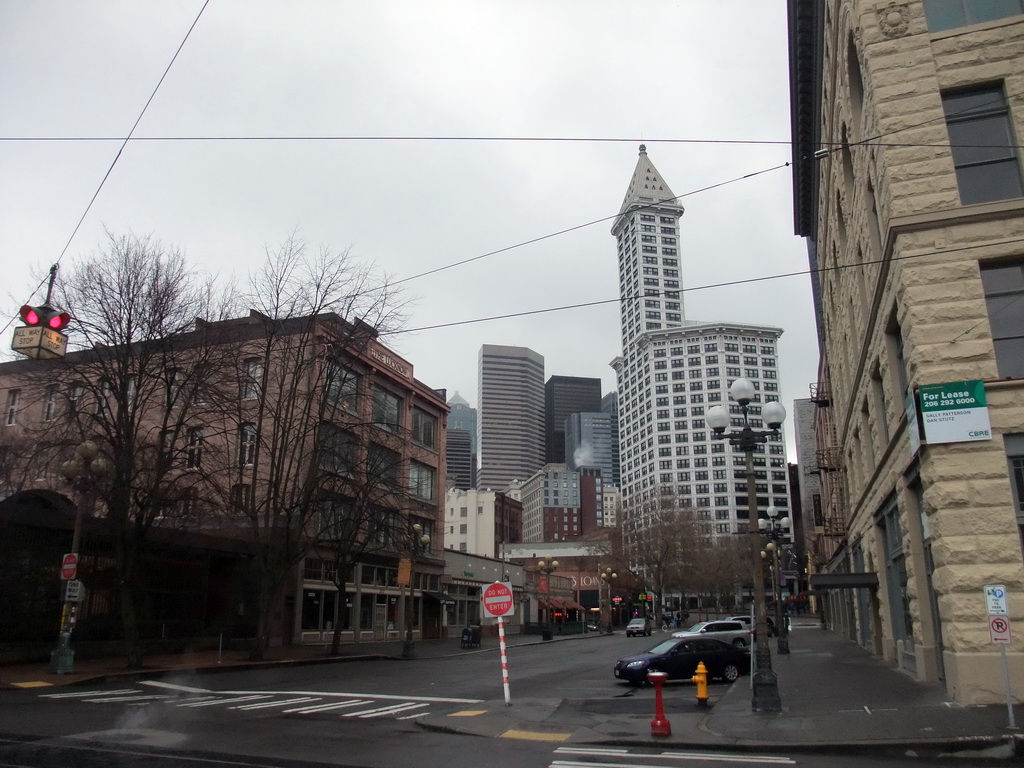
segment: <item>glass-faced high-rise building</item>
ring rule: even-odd
[[[477,488],[504,491],[513,480],[524,482],[545,464],[544,407],[544,356],[524,347],[496,345],[482,345],[479,357],[479,385],[478,446],[480,461]]]

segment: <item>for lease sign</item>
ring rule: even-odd
[[[926,441],[931,444],[985,440],[992,438],[983,381],[978,380],[926,385],[921,385],[919,392]]]

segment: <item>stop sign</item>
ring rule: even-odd
[[[508,584],[500,582],[495,582],[484,589],[483,596],[483,609],[486,614],[493,617],[501,617],[507,615],[513,611],[513,598],[512,591]]]
[[[70,580],[75,578],[77,571],[78,557],[76,553],[68,553],[63,556],[61,568],[61,578],[64,580]]]

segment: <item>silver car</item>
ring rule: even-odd
[[[679,631],[672,634],[672,638],[679,638],[696,636],[713,638],[737,647],[747,647],[751,641],[751,630],[742,621],[726,620],[712,620],[698,623],[685,630]]]

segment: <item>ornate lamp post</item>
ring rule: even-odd
[[[606,602],[603,602],[602,611],[602,621],[605,621],[605,616],[607,616],[607,620],[605,624],[607,634],[612,634],[612,615],[611,611],[612,591],[612,585],[618,578],[617,573],[613,572],[609,567],[601,571],[599,578],[605,586],[608,596]]]
[[[773,587],[775,603],[775,618],[778,631],[777,644],[777,652],[781,655],[789,654],[788,635],[788,630],[782,610],[781,579],[781,574],[779,562],[779,542],[788,535],[790,523],[789,516],[778,519],[779,511],[776,507],[770,505],[766,511],[768,519],[762,518],[758,520],[758,527],[769,540],[765,548],[773,555]]]
[[[406,659],[415,658],[415,648],[413,636],[413,593],[415,585],[415,571],[416,559],[419,554],[428,548],[431,540],[429,535],[423,532],[423,527],[418,523],[413,523],[407,537],[407,542],[409,558],[409,584],[404,607],[406,626],[405,638],[403,644],[402,657]]]
[[[79,552],[83,516],[86,508],[92,506],[94,495],[98,488],[113,476],[114,467],[106,458],[100,455],[98,445],[87,439],[76,447],[73,458],[61,465],[60,471],[68,484],[75,492],[75,515],[71,551],[77,556]],[[68,600],[68,581],[62,581],[62,608],[58,644],[51,654],[51,671],[56,674],[71,674],[74,670],[74,651],[70,645],[71,636],[77,619],[78,600]]]
[[[750,539],[755,607],[756,635],[755,667],[752,681],[753,685],[752,708],[756,711],[781,711],[782,707],[778,689],[777,676],[771,665],[771,655],[767,631],[765,589],[761,558],[761,542],[759,529],[755,522],[758,518],[756,486],[753,464],[753,454],[758,445],[766,443],[770,437],[779,437],[779,429],[786,416],[785,408],[776,401],[766,403],[760,411],[767,430],[756,430],[751,427],[748,414],[756,393],[753,384],[746,379],[738,378],[730,385],[730,397],[740,406],[742,417],[741,429],[725,433],[731,422],[728,410],[722,406],[714,406],[708,409],[705,418],[715,437],[729,440],[730,444],[745,453]]]
[[[539,594],[544,595],[549,595],[549,577],[559,566],[559,562],[546,555],[538,561],[535,567],[539,573],[544,575],[538,581]],[[550,607],[543,608],[544,614],[544,620],[542,628],[542,640],[551,640],[551,633],[548,623]]]

